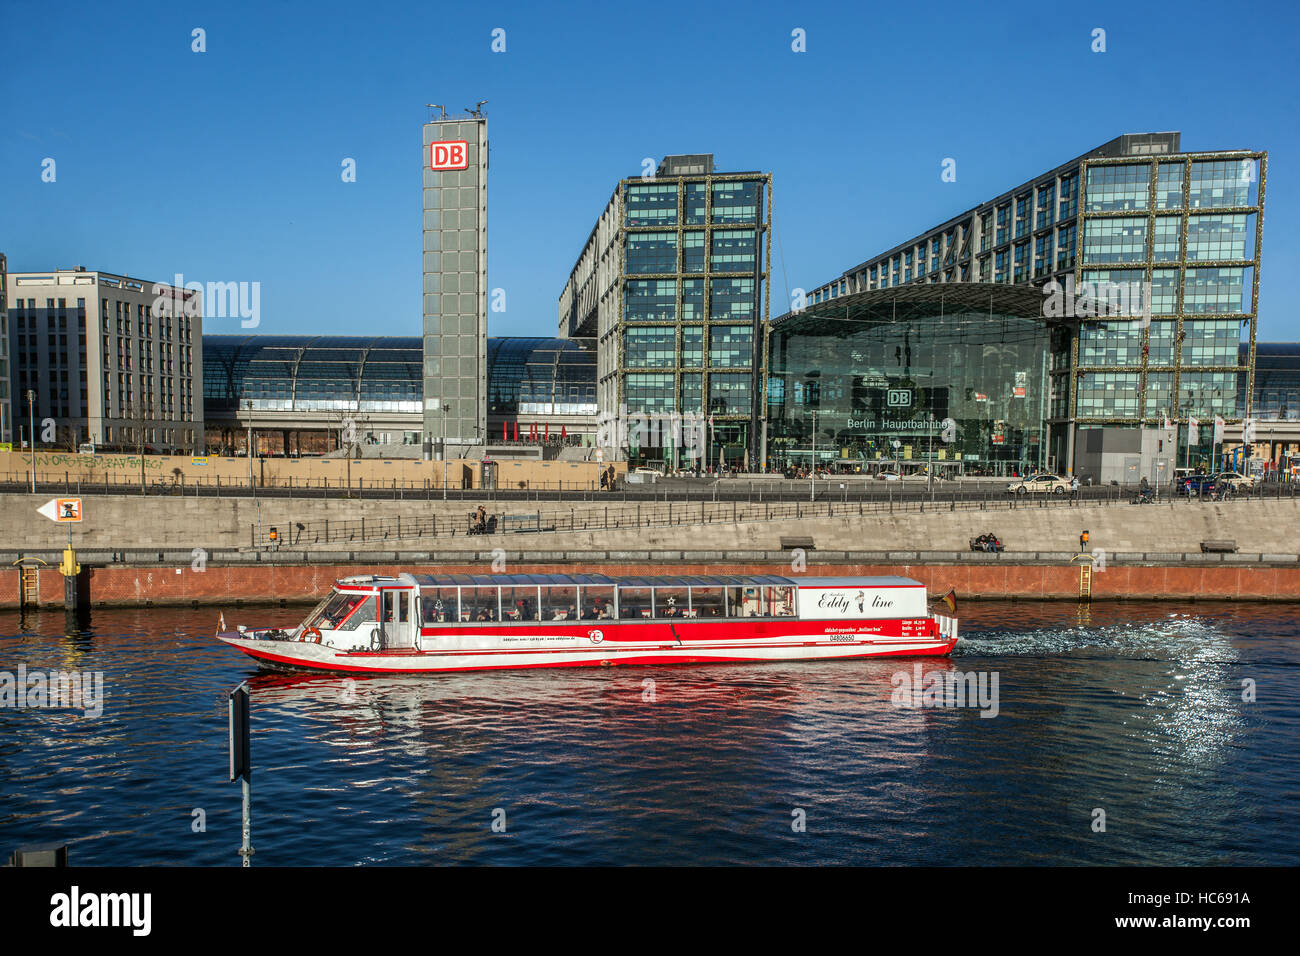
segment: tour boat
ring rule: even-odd
[[[612,577],[596,574],[401,574],[394,576],[364,575],[338,580],[331,593],[297,627],[224,630],[224,614],[217,638],[249,655],[266,669],[356,674],[402,674],[522,668],[777,661],[948,655],[957,642],[957,619],[929,610],[926,586],[906,577],[662,576]]]

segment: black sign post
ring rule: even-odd
[[[250,694],[248,684],[244,682],[230,692],[228,699],[229,729],[229,781],[242,780],[242,844],[239,852],[243,867],[249,867],[254,850],[251,845],[251,787],[250,730],[249,708]]]

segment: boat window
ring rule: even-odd
[[[576,586],[557,586],[541,587],[542,611],[542,621],[569,621],[577,619],[577,603],[578,595]]]
[[[479,622],[494,621],[499,618],[498,588],[493,586],[487,587],[467,587],[461,588],[461,621]]]
[[[763,615],[762,589],[756,585],[730,589],[735,593],[736,598],[731,609],[732,616],[749,617],[759,617]]]
[[[719,587],[691,587],[690,596],[692,616],[699,618],[715,618],[725,616],[724,588]]]
[[[791,617],[795,615],[794,600],[794,588],[789,586],[777,586],[765,588],[766,596],[767,612],[769,616],[780,617]]]
[[[654,599],[655,617],[663,619],[673,619],[685,617],[688,611],[688,587],[660,587],[655,589]]]
[[[308,620],[307,625],[325,629],[335,629],[343,622],[346,617],[367,599],[368,595],[356,593],[338,592],[326,601]]]
[[[376,600],[374,596],[363,597],[362,602],[352,610],[338,626],[340,631],[352,631],[365,624],[372,624],[378,621]]]
[[[445,588],[428,588],[422,589],[422,616],[424,624],[447,623],[457,621],[458,601],[457,588],[451,586]]]
[[[583,585],[580,591],[582,620],[607,619],[613,617],[613,587],[604,585]]]
[[[651,589],[643,587],[620,587],[618,598],[620,615],[621,619],[634,619],[638,620],[651,617]]]
[[[503,620],[510,621],[539,621],[538,588],[534,586],[502,587],[501,592]]]

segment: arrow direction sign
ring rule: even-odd
[[[82,498],[56,498],[37,509],[38,513],[57,523],[78,523],[82,521]]]

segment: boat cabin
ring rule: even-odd
[[[403,574],[393,577],[369,575],[343,579],[336,584],[333,593],[314,609],[298,631],[336,648],[383,650],[418,648],[421,628],[446,635],[446,628],[465,629],[545,622],[651,622],[655,621],[800,618],[815,619],[925,617],[927,604],[925,586],[907,578],[790,578],[774,575],[639,576],[614,578],[596,574],[434,575]]]

